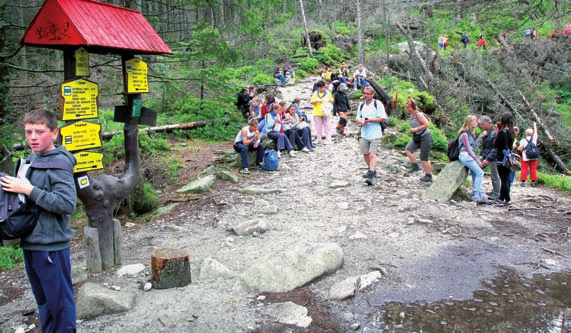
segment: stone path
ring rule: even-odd
[[[570,260],[544,250],[549,249],[571,257],[570,241],[557,242],[556,237],[568,223],[564,215],[571,205],[570,197],[539,187],[534,189],[514,187],[512,209],[489,206],[477,206],[469,202],[434,202],[420,199],[428,185],[418,181],[419,173],[410,177],[406,176],[407,160],[400,151],[384,150],[379,158],[378,177],[375,186],[366,186],[362,177],[364,166],[354,134],[357,129],[354,125],[349,127],[349,136],[335,144],[321,146],[313,153],[282,157],[283,170],[278,172],[256,171],[249,175],[241,175],[237,184],[218,181],[212,187],[212,194],[201,201],[181,203],[152,223],[125,229],[125,261],[129,264],[143,263],[147,268],[135,277],[119,276],[113,272],[89,276],[89,281],[111,287],[116,285],[122,293],[136,293],[135,305],[127,312],[84,321],[79,326],[79,332],[173,332],[247,332],[270,322],[282,320],[311,327],[312,313],[291,304],[276,307],[290,310],[300,316],[292,319],[290,314],[275,314],[276,306],[270,306],[259,293],[260,286],[252,283],[247,272],[260,263],[276,269],[282,261],[284,266],[301,268],[319,253],[323,253],[321,272],[328,272],[306,284],[337,316],[345,331],[362,320],[364,313],[353,306],[355,301],[362,301],[365,293],[371,309],[388,300],[405,301],[471,297],[473,291],[481,288],[481,281],[509,268],[523,274],[570,270]],[[144,292],[141,288],[149,278],[150,252],[158,246],[187,250],[190,256],[193,284],[183,288]],[[311,80],[283,89],[281,97],[290,100],[295,96],[303,98],[302,107],[308,107]],[[28,293],[24,298],[15,301],[11,308],[34,308]],[[353,290],[341,289],[358,280],[371,285],[366,288]],[[82,249],[74,249],[74,266],[85,262]],[[276,271],[258,275],[273,277],[280,274]],[[542,243],[535,240],[538,234],[546,235]],[[17,321],[3,322],[2,329]],[[342,251],[342,265],[337,264]],[[491,187],[487,177],[484,186]],[[358,295],[347,300],[356,290]]]

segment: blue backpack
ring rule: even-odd
[[[262,169],[268,171],[274,171],[278,169],[279,167],[279,161],[277,152],[274,150],[266,150],[264,156],[263,164],[262,165]]]

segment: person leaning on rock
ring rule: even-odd
[[[355,121],[362,126],[361,133],[361,138],[360,149],[368,168],[368,169],[364,176],[368,185],[373,185],[376,172],[377,155],[380,147],[380,139],[382,136],[382,126],[379,124],[387,119],[383,104],[379,101],[374,99],[374,90],[370,87],[365,87],[363,91],[365,102],[363,102],[359,105],[357,115]]]
[[[412,98],[405,103],[406,110],[410,113],[410,124],[411,128],[410,131],[413,136],[412,140],[407,145],[405,150],[408,157],[412,164],[411,168],[407,172],[411,174],[421,169],[414,154],[416,150],[420,148],[420,160],[422,161],[425,174],[426,175],[419,180],[426,182],[432,182],[432,169],[430,161],[429,162],[430,153],[433,141],[433,137],[429,129],[428,130],[429,122],[422,112],[418,111],[416,103]]]
[[[487,116],[481,116],[478,123],[483,131],[481,138],[482,148],[480,152],[480,159],[482,162],[482,167],[489,166],[493,190],[485,193],[491,198],[489,199],[495,200],[499,197],[500,189],[500,180],[497,168],[497,150],[493,147],[496,136],[496,132],[493,128],[492,120]]]

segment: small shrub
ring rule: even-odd
[[[319,63],[317,59],[313,58],[305,58],[300,62],[301,69],[307,72],[312,72],[316,71]]]
[[[23,252],[21,248],[16,249],[9,247],[0,247],[0,271],[8,270],[12,269],[17,262],[23,261]]]
[[[255,85],[260,85],[271,84],[275,83],[275,79],[272,75],[268,74],[257,74],[252,80],[252,84]]]

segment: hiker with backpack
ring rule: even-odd
[[[421,169],[414,154],[417,149],[420,149],[420,159],[422,162],[425,175],[419,179],[420,181],[427,182],[432,182],[432,168],[429,160],[431,148],[433,143],[433,136],[428,128],[429,124],[428,120],[422,112],[418,111],[416,102],[412,99],[409,99],[405,104],[406,109],[410,114],[410,131],[413,137],[411,141],[407,145],[405,151],[409,159],[412,164],[411,168],[407,172],[411,174]]]
[[[478,126],[478,120],[476,116],[470,115],[466,119],[461,129],[458,134],[459,136],[459,142],[460,148],[459,161],[470,170],[472,175],[473,195],[473,202],[480,204],[485,204],[492,203],[485,196],[484,191],[482,186],[483,174],[482,168],[484,167],[484,163],[480,161],[474,152],[474,149],[479,145],[479,140],[475,139],[474,129]]]
[[[382,136],[382,128],[380,123],[387,120],[387,116],[382,103],[374,99],[374,91],[372,87],[368,86],[363,89],[363,92],[365,99],[359,106],[355,121],[362,126],[361,135],[360,149],[368,168],[367,172],[362,176],[365,178],[368,185],[373,185],[376,174],[377,155],[380,149],[380,139]]]
[[[520,142],[518,150],[522,153],[521,166],[521,187],[525,187],[528,174],[528,168],[529,172],[531,181],[531,187],[535,187],[537,179],[537,168],[539,156],[539,151],[537,147],[538,134],[537,133],[537,126],[534,121],[534,128],[532,129],[530,128],[526,130],[526,136]]]
[[[495,200],[499,197],[500,187],[500,180],[497,168],[497,150],[493,147],[496,136],[496,131],[493,126],[491,118],[485,115],[480,117],[479,122],[480,126],[483,131],[481,138],[482,148],[480,152],[480,159],[482,162],[483,167],[489,166],[493,191],[485,193],[491,199]]]
[[[467,47],[468,42],[469,44],[469,37],[467,33],[468,32],[464,32],[461,37],[461,43],[463,44],[463,48],[466,49]]]
[[[346,93],[348,87],[345,83],[341,83],[334,96],[333,109],[333,115],[335,116],[339,115],[338,123],[336,129],[337,133],[344,136],[345,134],[345,129],[347,125],[347,112],[351,109],[349,99]]]
[[[511,195],[510,197],[511,188],[510,175],[511,169],[503,164],[504,157],[511,153],[511,148],[513,145],[515,136],[515,132],[513,126],[513,115],[509,112],[505,112],[500,117],[500,121],[502,128],[498,133],[494,143],[494,147],[498,152],[497,166],[501,184],[500,195],[496,202],[498,205],[507,206],[511,206]]]
[[[260,133],[258,130],[258,122],[255,118],[248,121],[248,126],[243,127],[237,135],[233,145],[234,150],[241,154],[241,164],[242,168],[239,173],[245,174],[249,174],[250,172],[248,168],[249,164],[248,155],[250,151],[256,151],[256,166],[261,166],[264,156],[264,147],[261,142]]]
[[[15,177],[7,176],[0,179],[0,185],[4,191],[22,194],[40,210],[39,218],[36,226],[31,233],[21,239],[20,246],[23,250],[26,273],[37,304],[42,332],[76,332],[76,311],[71,274],[70,241],[74,234],[70,220],[70,214],[74,212],[77,198],[73,170],[76,160],[64,147],[54,144],[59,132],[56,116],[51,112],[43,110],[33,110],[25,116],[24,125],[26,140],[33,152],[28,159],[32,170],[28,178],[19,175]],[[54,168],[34,168],[34,164],[51,164]]]

